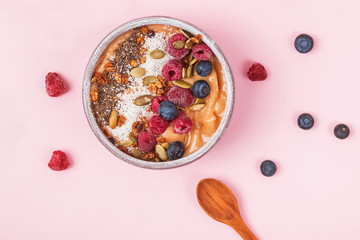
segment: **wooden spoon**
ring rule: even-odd
[[[240,214],[237,201],[234,195],[230,189],[226,185],[219,181],[211,178],[207,178],[202,180],[198,183],[196,191],[198,201],[203,210],[212,218],[218,221],[228,225],[234,229],[244,240],[258,240],[255,236],[245,224]]]

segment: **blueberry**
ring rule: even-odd
[[[168,148],[166,152],[169,160],[174,160],[178,159],[182,157],[185,151],[185,147],[183,143],[179,141],[174,142],[170,143]]]
[[[344,124],[339,124],[335,126],[334,131],[335,136],[340,139],[344,139],[348,137],[350,133],[350,131],[348,126]]]
[[[260,168],[261,171],[264,176],[270,177],[274,175],[277,169],[276,165],[273,161],[269,160],[266,160],[261,163]]]
[[[307,53],[311,51],[313,47],[314,43],[313,38],[310,36],[306,34],[301,34],[297,37],[296,38],[294,44],[297,51],[301,53]]]
[[[313,127],[314,123],[314,119],[311,114],[306,113],[304,113],[300,115],[297,120],[298,124],[298,126],[302,129],[307,130]]]
[[[176,118],[178,114],[178,110],[175,104],[170,101],[162,101],[159,106],[159,112],[160,116],[167,120],[172,120]]]
[[[212,63],[209,61],[207,60],[203,60],[199,62],[196,65],[196,73],[201,76],[204,77],[208,76],[212,71]]]
[[[210,92],[210,87],[208,83],[204,80],[199,80],[195,82],[192,88],[193,95],[197,98],[204,98],[208,96]]]

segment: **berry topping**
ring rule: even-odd
[[[182,76],[182,64],[179,60],[175,59],[171,60],[163,66],[162,73],[163,78],[169,81],[172,81],[180,79]]]
[[[307,130],[313,127],[314,123],[314,119],[311,114],[306,113],[304,113],[300,115],[297,120],[298,124],[298,126],[302,129]]]
[[[149,120],[149,127],[150,131],[154,134],[162,134],[168,128],[169,124],[169,122],[160,116],[158,115],[154,116]]]
[[[172,120],[176,118],[178,114],[178,111],[176,105],[170,101],[162,101],[159,106],[159,112],[160,116],[167,120]]]
[[[168,53],[172,56],[176,58],[182,58],[188,54],[190,50],[185,48],[180,49],[176,49],[173,45],[174,42],[179,41],[186,41],[187,39],[184,35],[179,33],[180,34],[176,34],[171,37],[170,38],[168,42],[167,49]]]
[[[48,164],[48,167],[53,170],[56,171],[60,171],[64,170],[68,168],[70,164],[70,162],[66,154],[60,150],[56,150],[58,151],[54,151],[52,156]]]
[[[155,97],[152,101],[151,105],[151,109],[154,113],[158,114],[158,109],[161,102],[164,101],[168,100],[169,99],[165,96],[157,96],[159,97]]]
[[[196,73],[201,76],[204,77],[209,76],[212,71],[212,65],[210,61],[206,60],[203,60],[199,62],[196,65]]]
[[[265,176],[270,177],[274,175],[277,169],[277,168],[276,164],[272,161],[270,160],[266,160],[262,162],[260,166],[261,173]]]
[[[193,95],[197,98],[204,98],[208,96],[210,92],[210,85],[204,80],[199,80],[195,82],[192,88]]]
[[[310,36],[306,34],[301,34],[295,39],[294,43],[296,50],[301,53],[307,53],[311,51],[313,47],[314,43],[313,38]]]
[[[57,97],[66,92],[65,88],[64,83],[63,81],[57,73],[49,72],[46,76],[46,82],[45,80],[46,90],[47,94],[51,97]]]
[[[191,105],[193,101],[193,96],[191,91],[192,90],[179,87],[174,87],[170,89],[167,95],[169,100],[179,107],[185,108]]]
[[[157,143],[156,138],[154,135],[148,132],[144,131],[143,131],[139,133],[138,138],[138,145],[140,150],[145,153],[154,150],[155,147]]]
[[[335,136],[340,139],[344,139],[348,137],[350,133],[350,130],[348,126],[344,124],[339,124],[335,126],[334,131]]]
[[[169,160],[174,160],[178,159],[182,157],[185,151],[185,147],[183,143],[179,141],[174,142],[170,143],[168,148],[166,152]]]
[[[173,129],[176,134],[185,134],[189,133],[192,129],[192,125],[193,126],[191,118],[186,115],[185,112],[181,111],[180,110],[178,115],[172,122]]]
[[[211,49],[205,44],[197,44],[192,48],[193,56],[198,60],[207,60],[211,57],[212,53]]]
[[[251,67],[249,69],[247,73],[248,78],[253,81],[262,81],[266,79],[267,77],[267,73],[263,65],[259,63],[253,63]]]

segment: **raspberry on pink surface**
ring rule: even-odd
[[[140,150],[145,153],[148,152],[152,151],[155,147],[157,142],[156,139],[156,137],[152,134],[148,132],[144,131],[143,131],[139,133],[138,138],[138,145]]]
[[[177,34],[176,34],[171,37],[170,38],[167,45],[167,50],[170,55],[176,58],[182,58],[188,54],[190,50],[185,48],[179,49],[174,48],[173,43],[177,41],[186,41],[187,39],[183,34],[179,33]]]
[[[45,85],[47,94],[51,97],[57,97],[66,92],[66,91],[63,80],[61,78],[57,73],[53,72],[49,72],[46,76]]]
[[[199,44],[195,45],[192,49],[194,58],[196,58],[198,60],[207,60],[211,57],[212,53],[211,49],[205,44],[203,43],[204,44]]]
[[[169,121],[165,119],[158,115],[154,116],[149,120],[149,127],[150,131],[154,134],[158,134],[158,135],[163,133],[164,132],[165,132],[169,125]]]
[[[66,154],[60,150],[56,150],[58,151],[54,151],[52,156],[48,164],[48,167],[53,170],[56,171],[60,171],[64,170],[68,168],[70,164],[70,162]]]
[[[191,118],[187,116],[185,112],[181,111],[180,110],[178,115],[172,122],[173,129],[176,134],[185,134],[189,133],[192,129],[193,124]]]
[[[251,67],[249,69],[247,73],[247,77],[248,76],[250,80],[255,81],[262,81],[266,79],[267,77],[267,73],[263,65],[259,63],[253,63]]]
[[[187,89],[179,87],[172,87],[167,94],[168,99],[176,105],[180,107],[185,108],[191,105],[193,101],[193,95],[190,89]]]
[[[158,110],[159,106],[162,101],[166,101],[169,99],[165,96],[157,96],[159,97],[155,97],[152,101],[151,105],[151,109],[154,113],[158,114]]]
[[[162,75],[165,80],[172,81],[180,79],[182,76],[182,64],[179,60],[175,59],[171,60],[164,65],[162,71]]]

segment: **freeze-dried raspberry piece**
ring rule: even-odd
[[[46,82],[45,80],[46,90],[47,94],[51,97],[57,97],[66,92],[66,91],[63,80],[62,80],[58,74],[53,72],[49,72],[46,76]]]
[[[152,151],[155,147],[157,142],[156,139],[156,137],[152,134],[148,132],[143,131],[139,133],[138,138],[138,145],[140,150],[145,153],[148,152]]]
[[[48,167],[53,170],[56,171],[60,171],[64,170],[68,168],[70,164],[70,162],[66,154],[60,150],[56,150],[58,151],[54,151],[52,156],[48,164]]]
[[[163,78],[169,81],[172,81],[180,79],[182,76],[182,64],[179,60],[175,59],[171,60],[163,66],[162,73]]]
[[[158,109],[161,102],[164,101],[168,100],[169,99],[165,96],[157,96],[159,97],[155,97],[152,101],[151,105],[151,109],[154,113],[158,114]]]
[[[192,49],[194,58],[196,58],[198,60],[207,60],[211,57],[212,53],[211,49],[205,44],[196,44]]]
[[[185,108],[191,105],[193,101],[193,95],[190,89],[187,89],[179,87],[174,87],[170,89],[167,95],[168,99],[176,105],[180,107]]]
[[[191,118],[188,117],[183,111],[179,111],[179,113],[178,115],[172,122],[173,129],[176,134],[185,134],[189,133],[192,129],[193,124]]]
[[[165,119],[158,115],[154,116],[149,120],[149,127],[150,131],[154,134],[163,134],[161,133],[165,132],[169,125],[169,121]]]
[[[173,45],[174,42],[179,41],[186,41],[187,39],[184,35],[179,33],[180,34],[176,34],[170,37],[169,42],[168,40],[167,50],[170,55],[176,58],[182,58],[188,54],[190,50],[185,48],[180,49],[176,49]]]
[[[249,69],[247,73],[247,77],[248,76],[250,80],[255,81],[262,81],[266,79],[267,77],[267,73],[263,65],[259,63],[253,63],[253,64]]]

